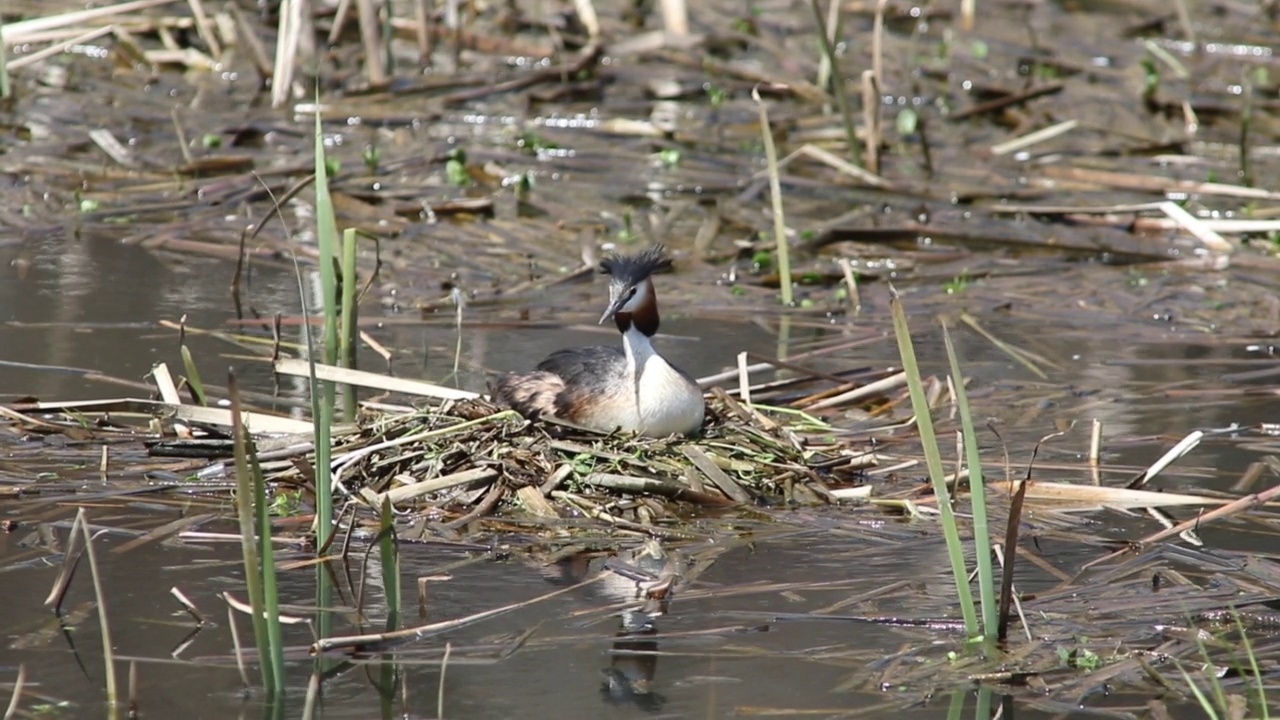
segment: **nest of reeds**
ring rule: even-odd
[[[507,522],[533,518],[554,526],[557,519],[592,518],[618,527],[659,535],[680,534],[677,523],[711,509],[747,505],[829,501],[864,481],[862,472],[873,459],[859,443],[836,441],[837,430],[804,413],[775,412],[746,405],[718,390],[708,404],[708,418],[702,434],[695,438],[652,439],[621,433],[605,435],[551,422],[533,422],[481,399],[451,401],[399,412],[366,410],[353,428],[335,435],[333,453],[335,493],[377,508],[385,501],[417,520],[418,535],[458,534],[469,524],[487,518]],[[264,465],[268,480],[285,485],[306,485],[307,463],[281,459]]]

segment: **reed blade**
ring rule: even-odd
[[[906,313],[896,289],[891,287],[891,305],[894,329],[912,404],[929,474],[937,501],[957,594],[968,636],[972,640],[981,634],[964,559],[963,548],[954,511],[951,505],[951,494],[947,486],[941,455],[932,422],[929,404],[923,385],[910,334]]]

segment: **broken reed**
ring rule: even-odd
[[[944,324],[944,336],[947,344],[956,401],[961,411],[965,458],[971,479],[979,489],[971,493],[974,517],[974,550],[978,565],[978,579],[982,609],[981,623],[977,614],[964,556],[964,546],[960,535],[938,443],[932,423],[931,412],[916,358],[906,314],[897,290],[891,287],[891,306],[894,329],[925,459],[937,502],[958,598],[969,641],[995,638],[997,616],[984,490],[978,450],[958,362]]]

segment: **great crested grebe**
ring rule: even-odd
[[[612,255],[601,262],[600,271],[610,277],[610,302],[599,323],[612,317],[623,338],[622,347],[588,347],[559,350],[548,356],[532,373],[506,375],[495,384],[494,399],[530,418],[553,417],[606,433],[619,429],[653,437],[693,433],[701,427],[706,409],[702,392],[690,376],[669,364],[653,347],[651,339],[659,327],[659,311],[651,274],[672,267],[661,245],[632,256]]]

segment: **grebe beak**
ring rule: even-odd
[[[607,320],[612,319],[627,301],[625,296],[620,295],[611,299],[610,304],[601,317],[598,324],[602,324]]]

